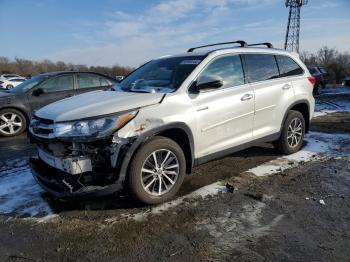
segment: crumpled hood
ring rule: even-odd
[[[159,103],[161,100],[164,94],[158,93],[134,93],[128,92],[106,91],[96,91],[94,92],[90,92],[61,100],[48,105],[42,108],[35,113],[35,115],[41,118],[52,120],[56,122],[76,120],[86,118],[105,115],[125,111]]]

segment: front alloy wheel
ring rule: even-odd
[[[147,142],[138,150],[133,159],[130,166],[129,177],[129,186],[132,193],[136,199],[145,204],[157,204],[171,199],[178,191],[184,179],[186,168],[186,163],[184,154],[180,146],[172,140],[164,137],[157,136],[151,139]]]
[[[152,152],[145,161],[141,170],[141,179],[142,185],[144,189],[148,194],[156,196],[161,196],[165,194],[171,190],[174,186],[178,178],[179,174],[179,162],[175,154],[171,151],[167,149],[161,149],[156,151]]]
[[[0,111],[0,135],[9,137],[18,135],[24,131],[26,126],[26,120],[23,114],[16,110],[8,109],[10,110],[4,110]]]

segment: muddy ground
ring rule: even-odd
[[[313,121],[311,131],[334,134],[339,137],[330,155],[309,161],[300,161],[296,167],[267,176],[259,177],[245,171],[281,157],[268,143],[204,165],[195,169],[192,175],[188,176],[178,196],[173,202],[154,208],[140,206],[124,195],[80,203],[63,203],[53,200],[32,183],[28,176],[27,158],[35,152],[23,135],[15,139],[0,139],[0,183],[8,184],[8,194],[0,194],[0,209],[3,213],[0,217],[0,261],[164,261],[350,261],[350,140],[342,136],[350,133],[349,121],[350,114],[345,108],[350,99],[350,94],[324,94],[318,98],[318,105],[323,113]],[[18,175],[28,178],[19,187],[8,182],[8,177]],[[212,193],[203,193],[202,187],[222,180],[218,185],[209,186]],[[227,182],[234,187],[234,191],[227,190],[224,186]],[[22,196],[17,203],[9,200],[16,195]],[[202,192],[204,198],[195,196],[196,192]]]

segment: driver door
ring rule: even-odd
[[[196,111],[197,119],[197,129],[196,136],[197,140],[196,157],[199,158],[223,151],[242,144],[252,139],[254,108],[254,93],[249,84],[245,84],[245,79],[240,55],[225,55],[214,59],[202,72],[198,78],[205,77],[212,77],[216,78],[220,77],[223,81],[223,86],[217,89],[201,90],[199,94],[193,95],[192,100],[193,105]]]
[[[62,99],[73,96],[76,92],[74,88],[74,78],[73,74],[65,74],[54,77],[50,78],[41,84],[36,88],[33,91],[30,95],[29,100],[30,105],[32,110],[37,110],[49,104]],[[41,92],[37,93],[38,88]]]

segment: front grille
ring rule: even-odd
[[[42,138],[49,139],[54,138],[54,124],[53,120],[44,119],[42,118],[34,117],[31,122],[30,125],[29,129],[31,133],[35,136]]]
[[[35,115],[33,119],[35,119],[41,122],[41,123],[49,125],[54,123],[54,121],[50,119],[40,118],[36,116]]]

